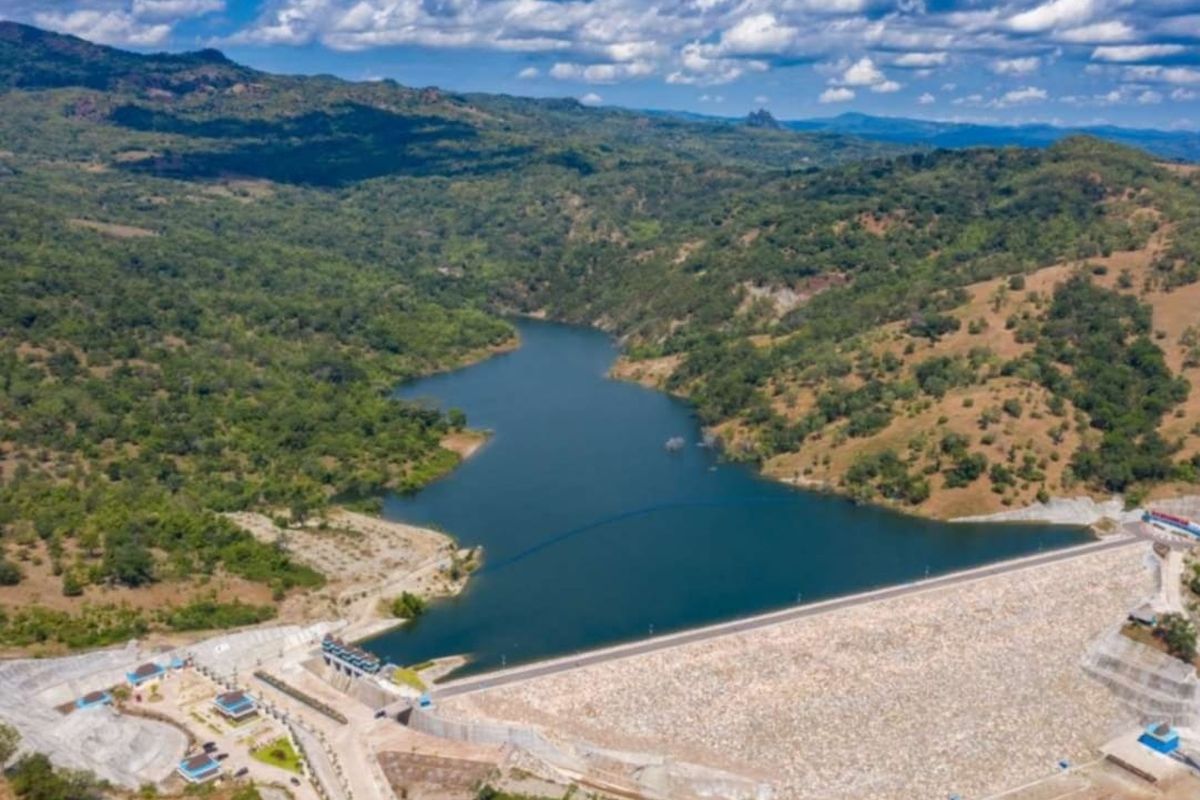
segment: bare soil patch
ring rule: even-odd
[[[632,360],[624,356],[619,357],[610,369],[609,376],[615,379],[635,382],[649,388],[662,389],[666,382],[678,367],[682,360],[682,355],[670,355],[651,359]]]
[[[478,554],[460,549],[451,537],[433,530],[397,523],[337,508],[323,520],[313,520],[304,526],[281,528],[265,515],[245,511],[227,516],[262,541],[281,544],[298,560],[325,574],[328,583],[320,590],[287,598],[279,616],[285,621],[314,621],[334,616],[350,620],[352,624],[370,628],[387,619],[380,605],[406,591],[426,598],[456,594],[465,584],[470,564],[477,562]]]
[[[89,229],[107,236],[122,239],[156,237],[157,233],[149,229],[133,226],[82,219],[69,219],[69,223],[72,227]]]

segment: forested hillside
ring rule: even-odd
[[[773,474],[944,515],[1066,491],[1135,491],[1194,478],[1196,406],[1188,382],[1200,359],[1175,352],[1200,338],[1185,314],[1156,315],[1195,286],[1196,178],[1135,152],[1084,138],[1043,150],[903,151],[846,137],[685,122],[575,104],[256,73],[212,52],[142,57],[0,22],[0,520],[5,536],[0,582],[16,583],[47,561],[65,596],[89,598],[98,585],[139,587],[220,575],[270,587],[276,598],[322,578],[227,523],[219,512],[254,508],[298,519],[340,503],[418,487],[457,462],[438,442],[465,423],[460,414],[411,407],[388,396],[398,380],[476,359],[512,342],[504,313],[524,312],[598,325],[622,335],[631,359],[622,370],[693,398],[703,419],[724,434],[731,456],[761,461]],[[0,644],[55,638],[77,645],[118,638],[148,623],[133,610],[93,610],[70,624],[42,609],[0,618]],[[269,608],[223,608],[231,622],[269,614]],[[1104,264],[1126,252],[1145,256],[1124,271]]]

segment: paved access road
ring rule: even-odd
[[[748,631],[858,605],[867,604],[974,581],[989,577],[1135,544],[1140,540],[1127,535],[1118,535],[1100,541],[992,564],[972,569],[804,605],[799,605],[750,617],[641,640],[457,680],[440,685],[434,691],[435,697],[446,698],[491,689],[604,662],[675,647],[704,640]]]

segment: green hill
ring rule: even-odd
[[[1191,434],[1169,422],[1192,415],[1178,355],[1186,330],[1158,338],[1150,304],[1195,285],[1196,181],[1135,152],[1081,137],[1042,150],[911,151],[842,136],[696,123],[574,103],[264,74],[231,63],[217,52],[140,56],[9,23],[0,25],[0,382],[0,519],[9,566],[48,560],[66,589],[233,574],[274,587],[277,596],[320,579],[225,523],[216,512],[260,507],[302,517],[324,506],[420,486],[457,463],[438,443],[464,420],[393,401],[389,388],[402,379],[475,359],[511,341],[503,313],[535,311],[620,332],[634,361],[653,366],[666,387],[693,398],[703,419],[725,433],[733,456],[761,461],[782,477],[813,475],[859,497],[904,503],[930,514],[954,482],[988,485],[972,456],[988,449],[980,433],[942,445],[949,428],[916,445],[901,424],[996,378],[1037,391],[1073,431],[1060,458],[1068,473],[1026,468],[1016,438],[991,482],[1006,503],[1068,488],[1135,490],[1194,477]],[[1002,353],[983,336],[968,353],[933,349],[975,323],[964,316],[981,285],[1152,245],[1155,258],[1125,284],[1075,285],[1014,303],[1012,327],[1029,347]],[[816,442],[868,443],[850,462],[800,463]],[[1080,305],[1104,304],[1115,324],[1089,329]],[[1112,416],[1114,384],[1134,410],[1120,420]],[[1096,364],[1099,352],[1118,357],[1119,375]]]

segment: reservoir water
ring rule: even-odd
[[[1086,541],[1086,532],[1054,526],[950,524],[923,520],[795,489],[758,477],[752,468],[721,462],[717,454],[696,445],[701,431],[688,405],[664,394],[604,377],[617,354],[610,338],[590,329],[539,322],[520,322],[521,348],[459,371],[434,376],[400,388],[399,395],[465,410],[473,427],[493,430],[491,441],[451,475],[412,496],[392,496],[385,501],[385,516],[452,532],[463,545],[483,545],[485,562],[461,597],[436,603],[421,620],[366,643],[371,650],[402,665],[450,654],[469,655],[473,671],[545,657],[885,585]],[[670,453],[663,443],[675,436],[684,436],[687,446]]]

